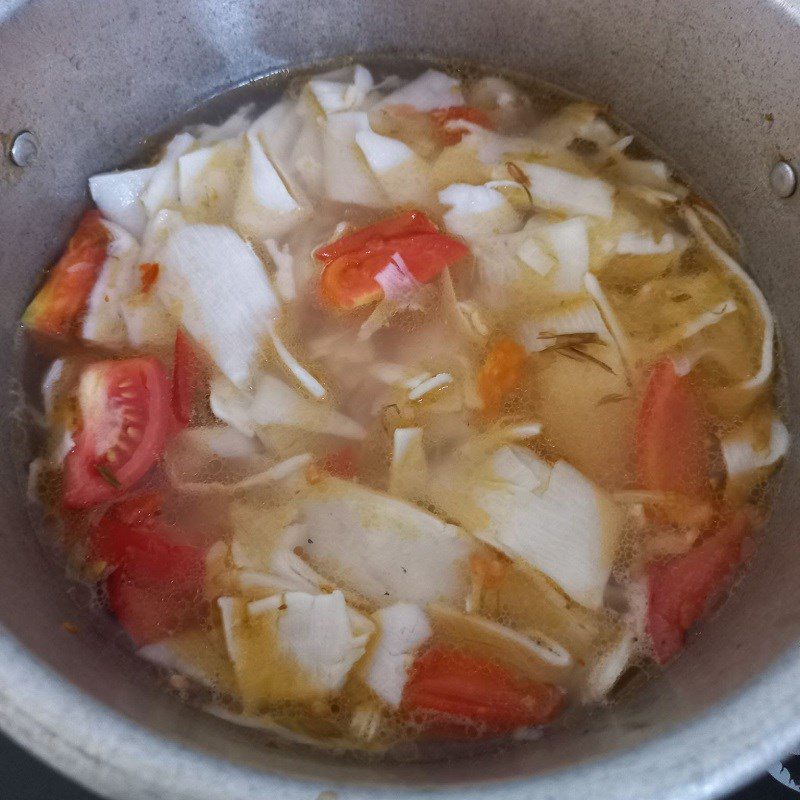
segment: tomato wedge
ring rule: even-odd
[[[686,632],[703,614],[711,597],[723,587],[742,558],[742,543],[752,527],[752,519],[747,511],[740,511],[688,552],[662,563],[651,564],[647,570],[648,600],[647,632],[651,638],[657,660],[663,664],[683,648]]]
[[[478,389],[482,402],[484,417],[493,418],[499,414],[506,399],[511,392],[521,387],[526,352],[523,347],[509,338],[501,338],[490,348],[477,378]]]
[[[65,460],[64,477],[64,505],[69,508],[86,508],[117,497],[133,486],[153,465],[162,454],[171,420],[167,377],[162,364],[156,358],[135,358],[126,360],[98,362],[87,367],[81,375],[78,390],[78,401],[82,427],[75,437],[75,444]]]
[[[199,371],[199,360],[191,343],[181,328],[177,332],[174,347],[174,360],[172,386],[172,410],[180,426],[186,427],[190,424],[194,393],[198,383]]]
[[[46,281],[27,308],[22,319],[24,325],[43,334],[54,336],[64,336],[72,334],[85,308],[89,296],[105,260],[110,236],[99,211],[93,209],[83,215],[64,252],[51,271]]]
[[[422,211],[411,210],[377,222],[320,247],[314,251],[314,258],[326,263],[346,254],[367,252],[383,246],[387,239],[410,236],[415,234],[438,233],[438,229]]]
[[[420,211],[408,211],[357,231],[316,250],[313,256],[324,263],[320,284],[320,295],[325,304],[336,309],[351,310],[380,300],[385,292],[375,277],[394,259],[399,258],[411,277],[419,283],[430,282],[445,269],[468,254],[469,250],[463,243],[438,231],[435,225]]]
[[[710,460],[706,421],[699,403],[687,379],[678,375],[671,359],[664,359],[653,367],[639,413],[636,434],[637,444],[636,448],[637,476],[640,487],[644,489],[677,493],[697,497],[707,497],[710,491]]]
[[[429,734],[459,738],[510,732],[519,727],[545,724],[554,718],[564,705],[564,692],[554,685],[523,679],[504,666],[454,649],[437,646],[422,653],[413,664],[400,706],[420,721]]]
[[[201,548],[172,542],[175,533],[152,516],[151,497],[142,495],[144,506],[139,522],[128,522],[135,500],[126,501],[125,509],[113,507],[102,519],[91,533],[91,558],[105,562],[113,570],[106,581],[109,608],[137,645],[143,645],[176,633],[200,619],[204,613],[205,554]]]
[[[465,121],[490,130],[493,126],[491,120],[485,111],[475,107],[465,106],[453,106],[431,110],[430,115],[437,127],[438,136],[444,145],[448,146],[458,144],[468,131],[455,126],[448,126],[449,122]]]

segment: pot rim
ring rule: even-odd
[[[12,738],[68,777],[115,800],[254,800],[268,796],[285,800],[308,800],[324,790],[335,791],[339,800],[418,800],[454,796],[468,800],[528,800],[585,796],[585,788],[590,785],[595,796],[610,800],[705,800],[732,791],[786,753],[800,740],[800,696],[791,688],[800,684],[800,657],[790,651],[729,700],[683,725],[629,749],[554,772],[487,784],[429,786],[342,784],[336,781],[310,780],[256,771],[163,738],[91,699],[27,653],[11,635],[0,629],[0,728]]]

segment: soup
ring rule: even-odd
[[[594,104],[528,90],[498,76],[459,77],[428,69],[412,79],[376,78],[362,65],[300,80],[262,114],[247,106],[218,125],[202,124],[173,136],[150,165],[91,177],[93,203],[22,318],[33,340],[59,349],[42,382],[46,445],[30,467],[30,488],[54,520],[71,569],[92,586],[142,657],[166,670],[172,685],[229,719],[319,744],[376,751],[410,740],[464,740],[526,736],[574,706],[604,702],[625,671],[650,659],[664,665],[681,651],[687,631],[728,588],[765,513],[766,480],[785,454],[789,436],[774,407],[774,324],[761,292],[736,261],[736,240],[717,214]]]

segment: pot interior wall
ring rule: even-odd
[[[740,778],[798,734],[779,723],[798,718],[798,660],[789,652],[800,636],[800,613],[791,601],[800,564],[795,525],[800,513],[797,447],[789,456],[770,528],[741,587],[669,670],[627,690],[614,706],[566,721],[541,741],[497,755],[433,764],[368,765],[264,746],[263,740],[184,706],[158,689],[103,621],[84,615],[47,550],[31,533],[10,421],[19,366],[11,355],[19,331],[17,321],[42,267],[54,256],[86,201],[86,176],[125,163],[141,151],[142,136],[161,129],[218,89],[282,66],[368,51],[462,57],[531,74],[613,107],[616,114],[658,145],[721,209],[744,240],[749,264],[776,312],[788,385],[786,413],[797,435],[798,313],[800,293],[795,254],[800,251],[799,199],[776,200],[766,182],[773,161],[800,141],[797,22],[784,4],[738,0],[698,4],[690,0],[621,0],[587,3],[583,0],[499,0],[490,6],[478,0],[306,0],[176,1],[64,0],[7,5],[0,15],[0,143],[22,128],[36,131],[43,149],[36,165],[22,172],[0,157],[0,275],[6,290],[0,316],[0,344],[7,356],[0,365],[2,480],[0,487],[0,622],[8,634],[0,639],[0,722],[63,768],[119,797],[279,797],[262,791],[261,773],[310,778],[354,798],[360,790],[342,790],[340,784],[372,785],[363,797],[379,797],[378,784],[444,786],[482,784],[541,774],[523,795],[569,797],[569,788],[589,779],[601,797],[702,797]],[[168,781],[156,774],[149,733],[167,736],[157,767],[175,773]],[[682,743],[691,720],[698,747],[691,753]],[[283,785],[281,797],[315,797],[310,793]],[[725,774],[722,768],[736,753],[751,753]],[[67,619],[78,624],[79,634],[67,635],[59,625]],[[194,748],[209,757],[191,762],[182,747]],[[580,762],[584,767],[558,779],[554,772]],[[89,698],[75,717],[77,691]],[[231,776],[225,787],[204,775]],[[597,767],[598,757],[613,753],[614,760]],[[614,781],[613,769],[624,769],[626,778]],[[36,658],[25,665],[23,649]],[[63,743],[69,730],[76,746]],[[661,755],[652,743],[661,735]]]

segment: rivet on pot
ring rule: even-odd
[[[769,180],[773,193],[780,198],[788,198],[795,192],[797,185],[797,176],[794,168],[788,162],[781,160],[774,165],[770,173]]]
[[[26,167],[30,166],[37,160],[39,153],[39,143],[37,137],[31,131],[22,131],[13,138],[9,151],[9,157],[14,164],[20,167]]]

